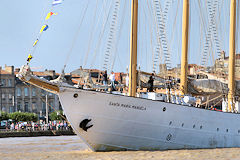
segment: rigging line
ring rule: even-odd
[[[203,17],[202,9],[200,0],[198,0],[198,7],[197,9],[199,13],[200,23],[200,30],[201,34],[200,41],[200,52],[201,56],[199,57],[203,57],[204,56],[203,51],[203,47],[201,46],[205,44],[201,42],[203,42],[203,35],[206,35],[206,31],[205,24]],[[201,65],[201,59],[199,59],[199,65]]]
[[[162,16],[162,11],[160,2],[158,1],[154,1],[156,4],[152,4],[152,8],[154,12],[153,11],[155,25],[155,29],[157,30],[154,30],[158,33],[156,33],[157,37],[156,35],[157,40],[157,44],[158,48],[157,46],[155,53],[156,51],[155,55],[153,51],[153,55],[153,60],[152,58],[153,67],[152,71],[155,72],[156,67],[156,63],[158,62],[155,63],[154,61],[158,61],[154,59],[157,59],[155,58],[160,56],[158,54],[164,53],[159,51],[161,50],[162,46],[160,35],[160,31],[158,26],[156,12],[157,14],[156,6],[157,2],[159,2],[159,7],[161,10],[158,12],[160,13],[159,16]]]
[[[110,63],[109,60],[112,59],[113,59],[114,55],[113,56],[113,51],[116,47],[117,46],[112,44],[116,43],[116,38],[118,37],[116,37],[119,18],[120,1],[121,0],[115,0],[114,8],[111,22],[110,27],[109,33],[108,37],[107,42],[105,53],[105,57],[103,65],[103,69],[106,70],[108,70],[109,64]]]
[[[145,57],[146,61],[146,71],[148,68],[147,69],[148,66],[148,55],[147,57],[148,53],[147,55],[148,51],[148,43],[145,43],[145,47],[146,59]],[[150,42],[148,40],[148,36],[147,32],[148,34],[147,29],[147,23],[145,23],[145,39],[148,41],[146,42]],[[146,12],[147,8],[144,9],[145,21],[147,20],[147,16]],[[145,8],[145,5],[144,6]]]
[[[127,12],[124,12],[123,17],[121,20],[120,27],[119,36],[116,42],[115,48],[114,51],[114,55],[113,62],[111,66],[111,70],[112,72],[115,63],[116,55],[118,55],[118,52],[117,51],[119,46],[118,45],[120,44],[119,41],[121,38],[122,34],[120,33],[122,33],[123,23],[125,20],[126,15],[125,17],[126,13]],[[126,3],[127,5],[126,1],[128,0],[125,0],[123,10],[127,9],[126,8]],[[119,61],[121,61],[120,58]]]
[[[46,5],[42,11],[41,16],[40,15],[41,19],[40,22],[37,28],[36,27],[36,31],[39,35],[39,29],[40,31],[39,27],[43,22],[45,15],[47,11],[48,9],[49,11],[49,6],[48,8],[49,3],[48,2],[44,5]],[[33,46],[32,45],[32,41],[33,41],[37,40],[35,39],[36,37],[32,40],[31,41],[31,47],[28,48],[31,48],[29,52],[30,52],[30,54],[34,55],[35,49],[37,47],[32,48]],[[39,36],[38,34],[37,39]],[[29,54],[28,52],[27,54]]]
[[[147,7],[150,16],[151,16],[151,19],[148,19],[149,23],[148,21],[149,31],[151,33],[150,36],[151,34],[150,39],[150,46],[152,54],[152,63],[154,59],[154,55],[153,42],[153,33],[155,25],[154,24],[153,26],[153,22],[152,23],[150,22],[154,20],[152,19],[154,18],[150,15],[153,15],[151,12],[152,10],[150,8],[150,4],[152,6],[150,3],[149,5],[150,1],[147,1],[147,3],[148,9]],[[148,69],[148,64],[147,66],[147,71]],[[146,56],[147,58],[147,54],[146,52]],[[150,24],[152,24],[151,26]],[[155,30],[156,32],[156,29]],[[161,59],[160,60],[161,62]]]
[[[221,34],[217,33],[220,35],[220,40],[217,41],[221,41],[219,42],[221,47],[223,47],[223,36],[221,35],[222,31],[221,23],[221,19],[220,16],[221,18],[221,13],[223,9],[223,0],[220,2],[219,1],[218,9],[219,13],[218,15],[218,19],[216,20],[218,20],[216,24],[218,29],[219,29],[220,33]],[[221,6],[219,6],[220,5],[221,3]]]
[[[88,2],[83,12],[83,14],[82,18],[80,14],[79,18],[80,17],[79,19],[81,19],[75,35],[73,40],[71,44],[71,46],[67,54],[67,55],[62,71],[64,72],[68,62],[71,54],[72,54],[72,51],[76,43],[78,36],[80,32],[80,30],[82,26],[83,21],[85,17],[89,4]]]
[[[178,12],[180,1],[181,0],[178,0],[176,14],[174,20],[173,29],[172,36],[170,41],[170,45],[171,47],[174,39],[174,34],[176,30],[176,24],[177,20]],[[194,0],[194,2],[195,2],[195,1]]]
[[[147,34],[148,36],[147,31],[147,24],[151,24],[149,23],[144,23],[144,32],[145,38],[141,38],[143,39],[142,42],[142,46],[144,46],[145,43],[145,47],[146,58],[145,56],[146,64],[146,69],[148,65],[147,61],[148,61],[147,51],[148,52],[147,50],[148,48],[148,38]],[[144,16],[144,20],[147,21],[147,17],[146,10],[148,10],[144,7],[147,5],[143,5],[142,7]],[[144,47],[142,50],[142,56],[143,58],[144,51]],[[140,59],[140,65],[141,64],[142,64],[144,63],[141,63],[142,61],[142,59]],[[144,40],[145,42],[144,44]]]
[[[94,63],[95,63],[97,52],[99,49],[100,45],[102,41],[103,35],[105,32],[106,27],[105,27],[109,19],[110,15],[111,8],[112,4],[113,4],[113,1],[111,1],[112,3],[110,6],[109,4],[109,9],[103,10],[105,11],[104,13],[105,21],[103,21],[102,28],[102,30],[101,31],[98,39],[99,39],[95,49],[94,52],[93,58],[91,63],[90,68],[92,68]],[[108,1],[104,0],[105,2],[104,9],[106,6],[107,2]]]
[[[204,17],[202,13],[203,13],[200,0],[198,0],[200,17],[201,22],[202,22],[205,35],[205,36],[207,43],[206,41],[207,45],[209,43],[208,40],[208,36],[206,32],[207,32],[205,27],[206,25],[206,24],[203,17]],[[206,52],[203,50],[202,55],[202,60],[204,57],[205,56],[206,57],[204,53]],[[203,59],[201,64],[202,65],[204,66],[206,64],[203,62]],[[207,8],[206,10],[207,13]],[[208,29],[209,31],[209,26]],[[206,8],[208,7],[204,7]]]
[[[90,40],[89,38],[88,48],[86,53],[85,60],[83,66],[84,67],[85,67],[87,62],[89,53],[90,51],[90,47],[92,43],[93,35],[93,30],[94,26],[98,26],[96,25],[92,25],[91,29]],[[94,20],[95,18],[94,23],[96,19],[97,17],[96,15],[97,13],[98,2],[100,1],[97,0],[97,2],[94,14]],[[98,18],[98,23],[100,19],[101,18]]]

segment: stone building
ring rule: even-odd
[[[1,79],[0,88],[0,110],[2,111],[11,112],[15,111],[15,101],[14,97],[15,93],[15,80],[14,67],[12,66],[5,66],[5,70],[2,69],[2,67],[0,67],[0,81]]]
[[[228,73],[228,67],[229,61],[229,57],[226,56],[224,51],[222,51],[221,54],[220,59],[219,57],[216,61],[215,59],[215,66],[214,64],[215,72],[220,73],[223,75],[227,75]],[[236,78],[240,78],[240,54],[236,54],[235,59],[235,74]]]
[[[14,70],[14,66],[5,66],[5,69],[0,68],[1,69],[0,74],[0,79],[2,83],[0,90],[0,94],[2,98],[0,98],[1,107],[1,111],[8,112],[13,112],[17,111],[26,112],[30,112],[38,114],[41,117],[46,115],[46,100],[51,107],[48,107],[48,109],[49,113],[55,110],[60,110],[61,106],[57,95],[45,91],[32,85],[25,83],[19,80],[16,75],[18,74],[19,70],[19,69]],[[47,70],[43,72],[33,72],[33,74],[42,78],[45,78],[49,80],[54,79],[59,75],[56,75],[55,71],[47,71]]]

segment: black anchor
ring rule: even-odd
[[[87,130],[93,126],[94,125],[87,126],[87,124],[92,120],[90,119],[85,119],[81,121],[79,125],[79,127],[83,129],[83,130],[87,132]]]

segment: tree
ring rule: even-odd
[[[54,111],[56,112],[52,112],[50,115],[50,119],[53,121],[54,120],[63,120],[63,116],[62,118],[63,114],[63,111]]]
[[[9,118],[17,122],[22,121],[32,121],[36,122],[38,120],[38,116],[37,115],[33,113],[23,112],[13,112],[15,113],[10,113],[9,116]]]
[[[0,117],[0,121],[4,120],[8,120],[9,118],[9,114],[5,112],[1,112]]]

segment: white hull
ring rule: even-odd
[[[87,143],[92,150],[96,151],[119,150],[155,150],[178,149],[214,148],[233,147],[240,147],[240,115],[238,114],[226,113],[202,109],[157,101],[153,101],[151,100],[104,93],[77,89],[64,88],[60,88],[59,97],[65,113],[73,128],[80,138]],[[79,127],[80,122],[85,119],[92,119],[87,125],[94,125],[86,131]],[[78,94],[78,98],[74,98],[74,94]]]

